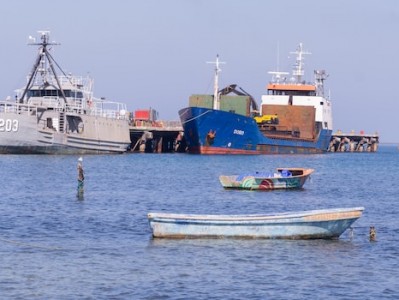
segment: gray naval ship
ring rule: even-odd
[[[90,78],[77,77],[65,74],[49,52],[49,47],[57,44],[49,41],[49,31],[39,31],[41,42],[34,41],[29,45],[37,45],[39,49],[33,68],[27,79],[26,87],[16,91],[15,99],[9,98],[0,102],[0,154],[84,154],[121,153],[125,152],[131,143],[126,105],[119,103],[94,98],[92,90],[93,82]],[[62,74],[58,76],[56,70]]]

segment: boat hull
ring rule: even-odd
[[[253,173],[237,175],[221,175],[219,178],[220,182],[225,189],[259,190],[264,191],[274,190],[279,189],[298,189],[302,188],[306,181],[309,177],[314,171],[313,169],[286,168],[282,169],[278,169],[278,173],[271,174]],[[281,171],[284,170],[290,172],[290,176],[284,176]]]
[[[279,137],[272,138],[263,135],[258,126],[253,118],[225,111],[199,107],[187,107],[179,111],[180,118],[184,131],[189,153],[196,154],[313,154],[326,152],[331,138],[332,130],[321,129],[318,135],[314,140],[288,137],[283,138]],[[215,133],[213,137],[209,138],[209,132]]]
[[[6,104],[0,108],[0,141],[0,154],[90,154],[113,153],[125,153],[130,144],[129,126],[127,120],[109,119],[104,117],[85,114],[69,114],[65,113],[62,117],[60,112],[44,109],[42,110],[22,105],[17,105],[11,109],[4,109],[11,106]],[[74,119],[79,119],[83,126],[81,130],[77,131],[68,130],[62,131],[49,127],[45,120],[50,119],[60,119],[61,117],[71,121],[71,126]],[[23,111],[23,107],[28,109]]]
[[[148,213],[148,219],[154,238],[253,238],[276,239],[337,239],[347,229],[361,216],[364,209],[363,207],[357,207],[355,208],[343,208],[307,211],[291,213],[285,213],[265,215],[188,215],[180,214]]]

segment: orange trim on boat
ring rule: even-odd
[[[316,89],[317,88],[313,85],[303,84],[299,85],[291,84],[274,84],[272,83],[267,85],[267,89],[270,90],[287,90],[306,91],[315,91]]]

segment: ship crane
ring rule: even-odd
[[[258,112],[258,107],[257,103],[253,97],[250,94],[240,87],[238,87],[241,90],[237,90],[237,85],[238,84],[232,84],[228,86],[220,90],[219,90],[218,94],[221,95],[227,95],[231,93],[233,93],[239,96],[247,96],[250,98],[252,109]]]

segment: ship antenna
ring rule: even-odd
[[[219,55],[217,54],[215,62],[208,62],[206,63],[215,64],[215,68],[214,87],[214,96],[213,109],[217,110],[218,109],[220,108],[219,93],[218,77],[220,72],[221,72],[220,65],[221,64],[225,64],[225,62],[220,62],[219,59]]]
[[[296,77],[296,81],[297,83],[301,83],[302,79],[302,76],[304,76],[304,59],[303,55],[311,54],[310,52],[304,51],[303,50],[303,45],[304,44],[300,43],[296,51],[292,52],[289,53],[294,54],[296,54],[297,55],[296,62],[294,66],[293,72],[293,76]]]
[[[282,80],[285,81],[285,77],[282,78],[282,75],[287,75],[290,73],[286,72],[282,72],[279,70],[280,64],[279,41],[277,44],[277,70],[275,71],[270,71],[267,73],[273,75],[272,80],[272,82],[276,83],[280,83]]]
[[[39,70],[39,66],[42,61],[43,57],[46,57],[52,72],[59,88],[62,96],[66,104],[66,98],[63,90],[56,73],[55,69],[53,65],[53,61],[58,65],[51,56],[47,47],[53,45],[60,45],[59,43],[53,42],[49,42],[49,37],[50,31],[38,31],[41,35],[41,42],[36,42],[34,39],[30,38],[33,42],[27,45],[35,45],[39,46],[39,53],[32,69],[31,75],[20,99],[19,102],[22,103],[25,96],[31,85],[33,80],[36,76],[36,75]]]
[[[324,82],[327,78],[329,76],[326,72],[325,70],[315,70],[314,72],[315,76],[316,88],[317,95],[323,96],[324,98]]]

